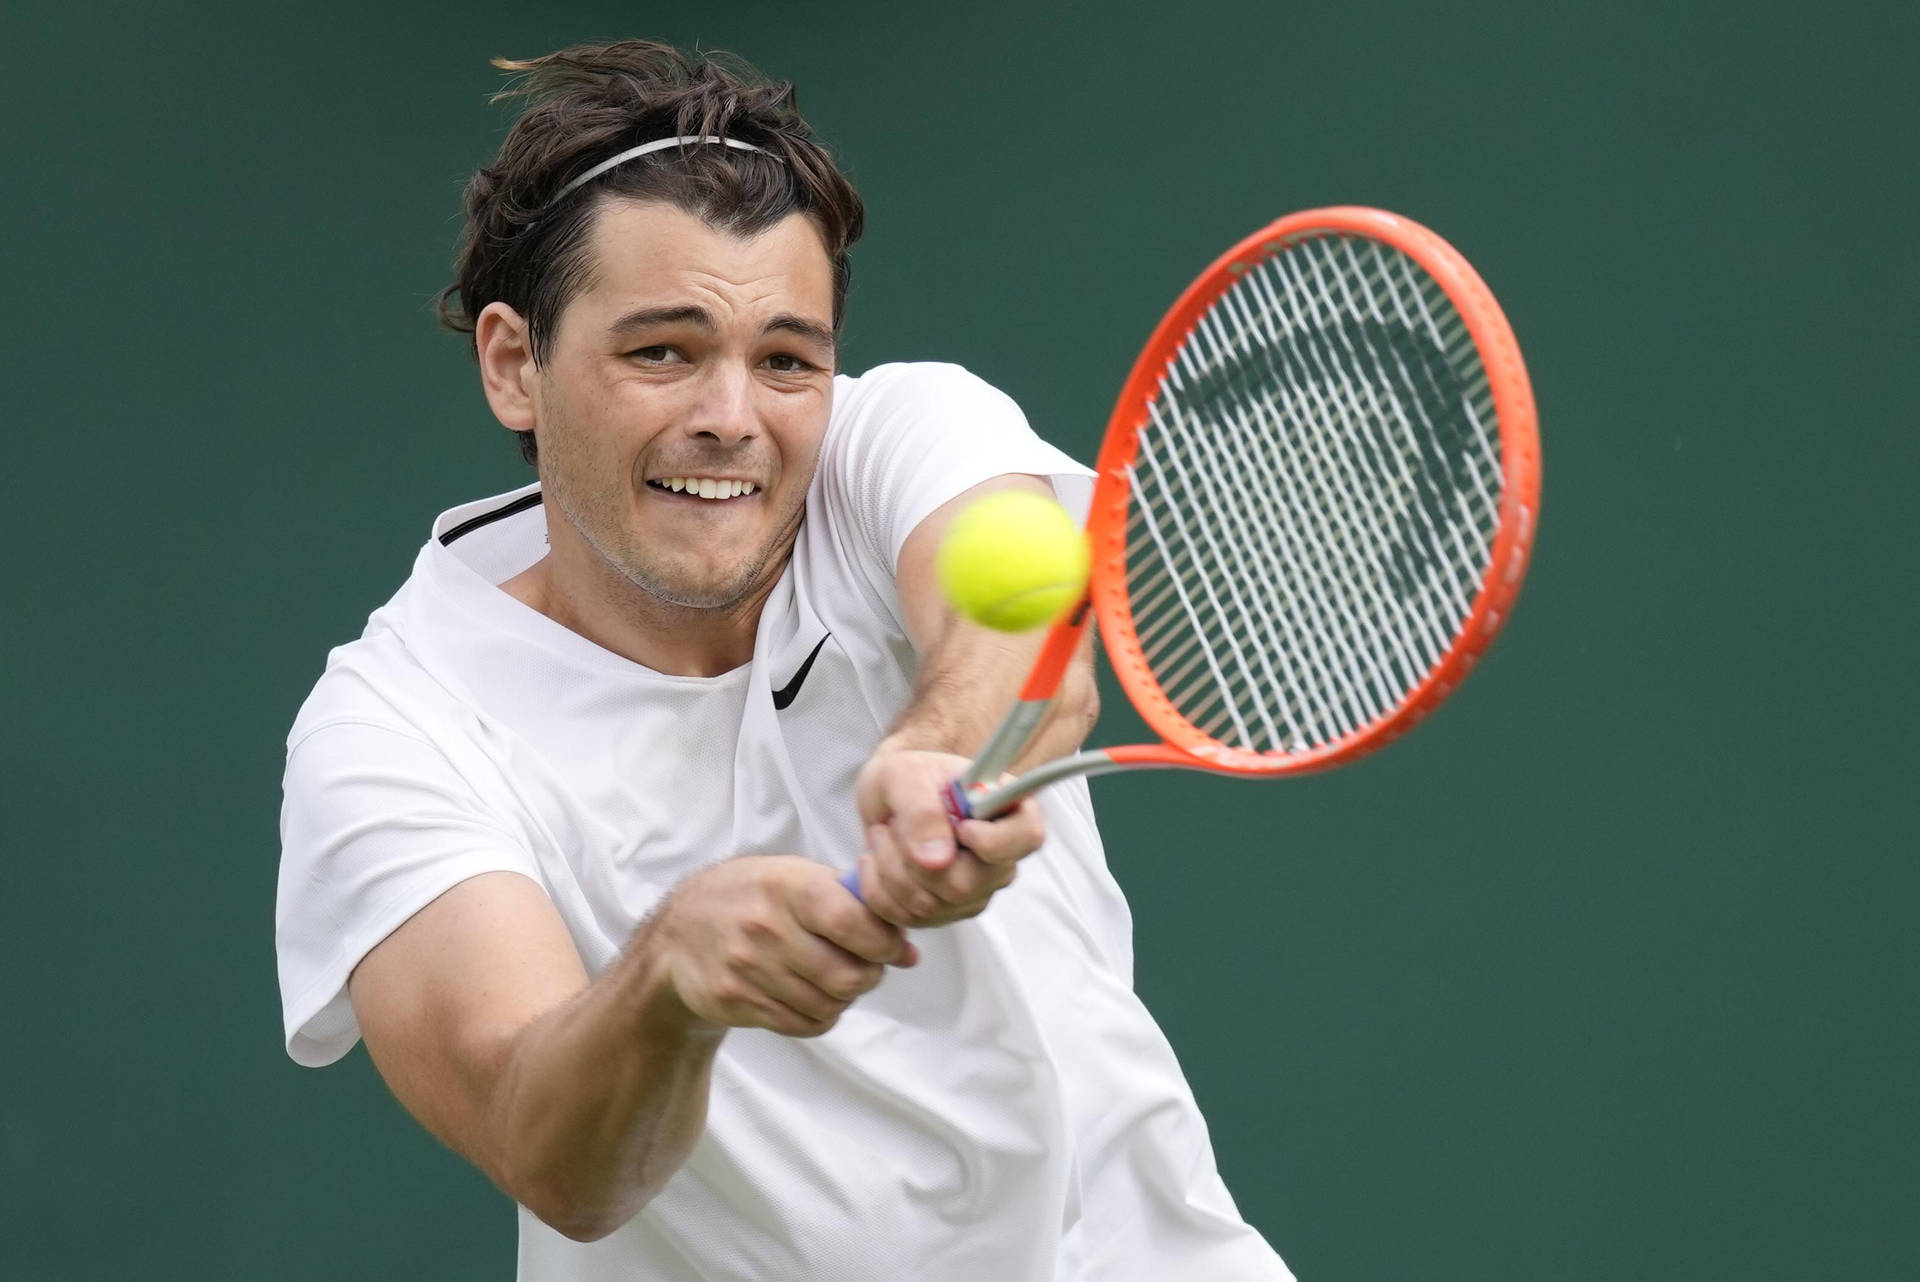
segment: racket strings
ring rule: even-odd
[[[1362,237],[1328,235],[1291,243],[1250,269],[1202,316],[1164,371],[1133,459],[1126,558],[1129,597],[1137,639],[1162,691],[1185,720],[1219,742],[1260,752],[1293,753],[1335,741],[1391,714],[1441,659],[1469,615],[1490,559],[1502,488],[1499,442],[1489,383],[1467,328],[1443,290],[1404,253]]]

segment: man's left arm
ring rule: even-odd
[[[981,747],[1013,702],[1046,636],[1046,629],[1014,634],[996,632],[957,616],[941,593],[935,569],[937,548],[949,522],[967,504],[992,491],[1023,488],[1052,498],[1051,486],[1036,476],[1006,475],[979,484],[944,504],[917,525],[902,546],[897,568],[897,590],[910,636],[922,657],[914,699],[861,771],[856,796],[869,847],[861,862],[863,895],[878,916],[902,926],[937,925],[973,916],[1014,876],[1017,861],[1038,847],[1045,835],[1038,807],[1031,797],[999,820],[964,820],[957,830],[950,826],[943,803],[944,789]],[[1045,720],[1016,763],[1015,770],[1076,751],[1099,714],[1089,631]]]

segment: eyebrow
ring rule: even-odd
[[[770,319],[763,328],[762,333],[788,332],[817,345],[829,352],[833,352],[838,348],[836,338],[832,330],[810,319],[791,313],[783,313]]]
[[[625,313],[610,325],[608,333],[618,336],[658,326],[685,325],[711,333],[719,329],[712,316],[703,306],[689,305],[643,307]],[[761,328],[762,335],[778,332],[791,333],[830,352],[838,349],[833,330],[796,313],[781,313],[769,319]]]

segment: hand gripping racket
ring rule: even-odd
[[[1251,777],[1303,774],[1352,762],[1408,731],[1455,690],[1503,624],[1521,585],[1537,523],[1540,463],[1535,408],[1518,346],[1492,294],[1464,258],[1425,226],[1380,210],[1342,206],[1289,215],[1235,245],[1184,292],[1153,334],[1124,385],[1101,447],[1088,523],[1093,565],[1086,599],[1055,624],[1013,708],[947,797],[952,817],[994,817],[1034,790],[1067,777],[1136,768],[1185,767]],[[1162,742],[1081,751],[994,786],[1043,720],[1088,620],[1090,606],[1119,685]],[[858,894],[857,868],[844,881]]]

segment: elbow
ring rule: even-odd
[[[539,1196],[521,1196],[517,1200],[540,1221],[570,1240],[585,1244],[599,1241],[609,1236],[629,1222],[644,1206],[651,1197],[640,1197],[612,1202],[546,1193]]]
[[[537,1213],[541,1221],[575,1243],[588,1244],[597,1242],[609,1236],[627,1220],[590,1217],[551,1217]]]
[[[1076,706],[1078,733],[1078,742],[1083,743],[1092,732],[1099,719],[1101,709],[1100,698],[1093,675],[1090,671],[1086,676],[1084,696]]]
[[[623,1188],[591,1186],[577,1177],[554,1175],[499,1182],[509,1195],[544,1224],[574,1242],[591,1243],[606,1238],[632,1220],[659,1190],[655,1188]]]
[[[1075,662],[1064,675],[1056,708],[1067,752],[1076,751],[1091,733],[1099,718],[1100,698],[1091,662]]]

